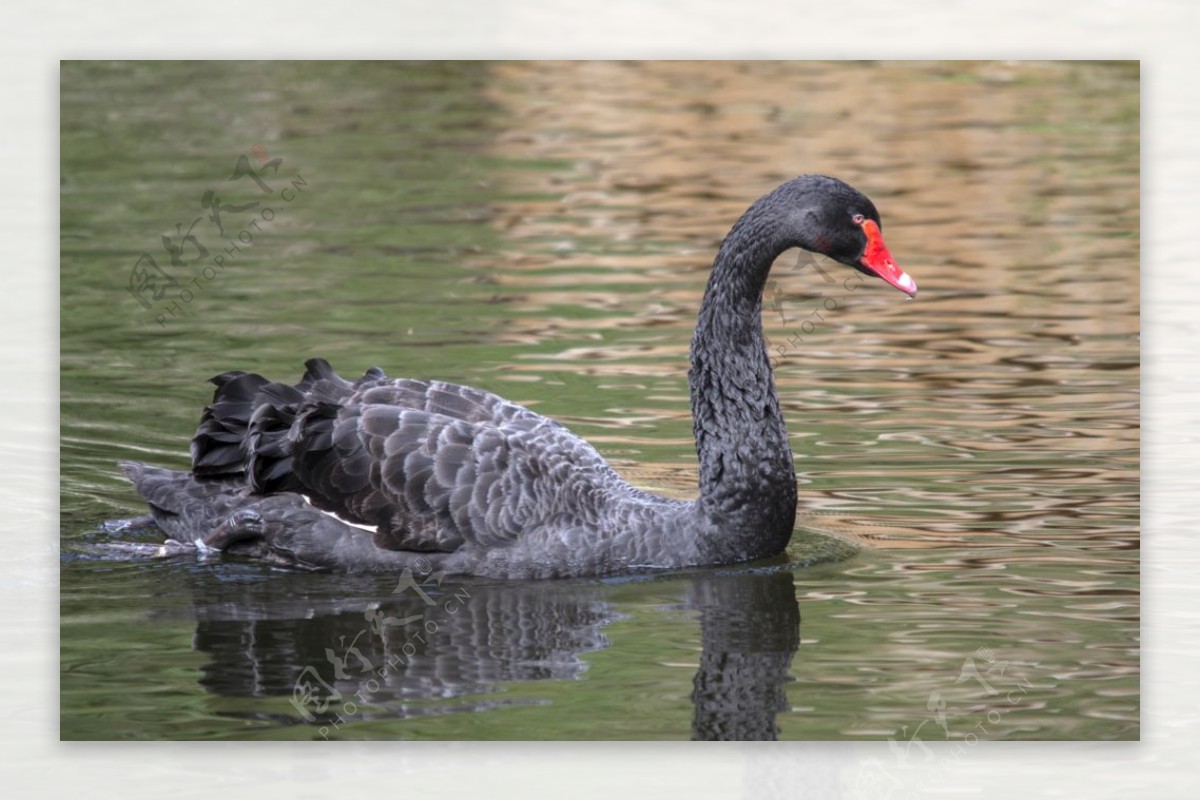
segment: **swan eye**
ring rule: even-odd
[[[852,219],[855,224],[860,225],[864,223],[865,219],[864,215],[860,214],[855,214]]]

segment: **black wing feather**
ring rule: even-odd
[[[515,542],[522,531],[538,525],[555,506],[554,496],[538,499],[537,478],[545,469],[530,442],[547,434],[572,437],[560,424],[485,391],[441,382],[388,378],[376,367],[353,383],[340,378],[324,360],[312,359],[296,386],[268,382],[256,374],[229,372],[213,379],[218,388],[192,443],[195,476],[229,477],[244,474],[255,493],[301,492],[315,505],[353,522],[377,527],[376,544],[394,550],[453,551],[468,542],[497,547]]]

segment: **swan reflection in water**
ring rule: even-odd
[[[232,582],[209,570],[193,574],[198,623],[193,646],[212,658],[201,670],[200,685],[218,696],[289,698],[292,713],[249,713],[263,722],[311,726],[314,738],[338,739],[343,728],[357,721],[410,718],[451,713],[482,713],[503,706],[550,703],[536,698],[536,687],[524,688],[520,698],[503,697],[510,683],[585,679],[589,654],[608,647],[607,626],[624,616],[612,598],[620,583],[545,582],[517,584],[453,583],[436,575],[404,574],[394,592],[372,598],[369,590],[349,600],[297,600],[289,581]],[[701,652],[691,694],[693,740],[768,740],[778,738],[777,714],[789,708],[784,686],[799,640],[799,614],[791,571],[781,567],[700,572],[668,579],[681,590],[678,607],[698,614]]]

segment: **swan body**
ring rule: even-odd
[[[785,549],[793,529],[797,499],[794,467],[760,323],[762,293],[772,262],[794,246],[822,253],[915,295],[916,285],[895,263],[883,242],[878,214],[868,198],[837,179],[809,174],[784,184],[752,205],[731,230],[718,252],[692,341],[689,380],[700,470],[700,495],[694,502],[662,498],[634,487],[619,476],[593,447],[553,420],[480,389],[433,381],[389,378],[375,367],[353,382],[342,378],[322,359],[310,359],[298,384],[273,383],[255,373],[228,372],[214,378],[217,389],[191,443],[192,471],[181,473],[129,462],[121,465],[171,541],[247,555],[298,567],[356,572],[418,570],[508,578],[552,578],[729,564],[775,555]]]

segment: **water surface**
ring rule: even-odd
[[[924,743],[948,739],[1137,739],[1139,730],[1138,589],[1138,72],[1129,64],[581,63],[357,64],[65,63],[62,72],[62,458],[61,733],[64,738],[892,739],[897,760],[925,759]],[[129,458],[182,468],[209,377],[232,368],[297,378],[307,357],[320,354],[349,376],[378,363],[390,373],[482,386],[561,420],[595,444],[632,481],[672,496],[690,497],[697,480],[686,389],[687,344],[716,244],[750,200],[804,171],[833,173],[868,193],[880,209],[891,250],[922,287],[914,302],[876,281],[845,291],[843,267],[789,252],[775,265],[764,316],[802,489],[797,529],[786,557],[751,566],[634,578],[526,583],[471,581],[397,592],[397,578],[306,575],[225,559],[118,559],[98,522],[143,512],[114,463]],[[224,235],[210,216],[215,196]]]

